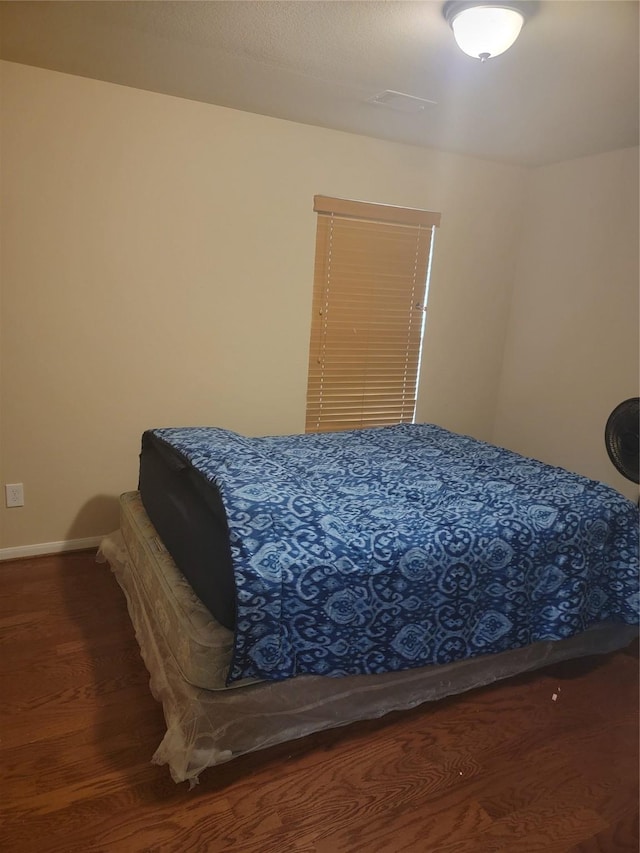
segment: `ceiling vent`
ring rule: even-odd
[[[408,113],[419,113],[423,111],[428,107],[436,105],[436,101],[421,98],[392,90],[387,90],[367,99],[368,103],[379,105],[401,112]]]

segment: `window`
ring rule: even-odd
[[[425,302],[433,231],[440,223],[440,214],[421,210],[316,196],[313,209],[318,213],[312,320],[308,376],[306,432],[348,429],[414,421],[417,386],[425,311]]]

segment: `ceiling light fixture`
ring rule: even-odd
[[[443,6],[443,14],[453,31],[456,42],[462,51],[472,57],[479,59],[483,62],[504,52],[515,42],[527,18],[532,12],[537,4],[533,2],[493,2],[458,2],[458,0],[449,0]]]

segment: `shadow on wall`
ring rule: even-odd
[[[119,528],[119,508],[118,497],[113,495],[97,495],[86,502],[79,511],[67,532],[67,540],[80,539],[102,535],[115,531]]]

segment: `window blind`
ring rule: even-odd
[[[316,196],[313,205],[318,214],[307,397],[306,432],[348,429],[414,421],[428,268],[433,229],[440,223],[440,214],[427,211]]]

